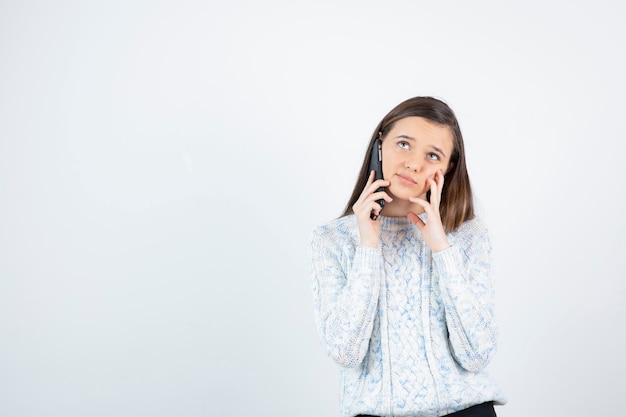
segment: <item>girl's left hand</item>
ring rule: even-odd
[[[413,212],[407,214],[408,219],[419,228],[427,244],[433,252],[439,252],[451,246],[448,241],[442,223],[439,209],[440,207],[441,197],[444,181],[444,175],[442,171],[439,171],[435,174],[434,179],[429,179],[430,187],[430,202],[417,197],[410,197],[408,200],[423,207],[427,215],[427,219],[428,223],[426,223]]]

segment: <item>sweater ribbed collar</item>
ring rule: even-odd
[[[381,222],[381,228],[384,230],[394,231],[410,229],[416,227],[408,218],[404,216],[400,217],[390,217],[382,215],[378,218]],[[427,213],[422,213],[418,215],[423,221],[426,221]]]

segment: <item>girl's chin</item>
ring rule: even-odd
[[[408,190],[399,189],[394,190],[390,188],[388,192],[394,200],[402,201],[403,200],[410,203],[409,198],[417,197],[420,198],[425,199],[426,195],[426,192],[423,192],[421,195],[414,191]]]

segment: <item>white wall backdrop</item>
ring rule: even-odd
[[[383,115],[402,100],[417,95],[434,95],[447,101],[458,114],[466,142],[469,168],[479,205],[495,239],[501,345],[490,370],[509,395],[509,405],[497,409],[502,417],[614,415],[620,404],[625,370],[626,168],[624,163],[626,64],[623,5],[617,1],[434,2],[430,1],[126,1],[29,0],[0,2],[0,415],[5,417],[134,416],[338,416],[336,368],[320,348],[313,319],[308,259],[309,230],[339,215],[351,191],[370,134]]]

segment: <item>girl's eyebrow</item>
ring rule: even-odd
[[[433,145],[430,146],[435,150],[435,151],[440,153],[445,157],[447,157],[445,153],[439,148]]]
[[[394,138],[395,139],[400,139],[398,138],[407,139],[413,141],[415,141],[416,140],[412,137],[402,134],[403,135],[399,135]]]
[[[393,139],[407,139],[405,140],[415,141],[415,138],[402,134],[397,136]],[[447,156],[443,151],[442,149],[433,145],[431,145],[431,149],[432,147],[434,150],[442,155],[447,158]]]

